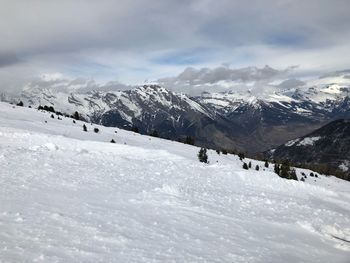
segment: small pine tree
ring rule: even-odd
[[[304,183],[305,180],[303,176],[300,180],[301,181],[303,181]]]
[[[228,153],[229,152],[225,149],[222,149],[222,154],[227,155]]]
[[[216,152],[219,156],[220,154],[220,150],[216,150]]]
[[[43,108],[43,110],[55,113],[55,111],[53,107],[54,106],[49,106],[45,105]]]
[[[73,122],[75,125],[76,122],[73,118]]]
[[[208,163],[208,159],[207,150],[206,148],[202,148],[199,150],[198,157],[199,161],[201,162]]]
[[[87,132],[87,128],[85,124],[83,126],[83,131],[86,132]]]
[[[80,120],[80,115],[76,110],[73,116],[74,119],[76,120]]]
[[[310,174],[311,177],[314,177],[314,173],[312,171]]]
[[[249,168],[253,167],[252,166],[251,160],[248,165]]]
[[[99,131],[99,129],[95,127],[94,130],[95,133],[98,133]]]
[[[295,169],[291,169],[293,170],[290,170],[288,178],[289,179],[298,181],[298,177],[297,177]]]
[[[244,162],[243,165],[243,169],[244,169],[248,170],[249,168],[247,164],[247,163]]]
[[[279,175],[280,175],[280,165],[277,163],[275,163],[274,168],[274,172]]]
[[[113,143],[116,143],[114,139],[113,139],[109,142]]]
[[[238,154],[238,158],[239,157],[241,161],[245,158],[245,154],[241,152]]]
[[[54,118],[54,116],[55,115],[51,114],[51,118]]]
[[[256,165],[255,170],[258,171],[259,171],[259,165]]]
[[[269,166],[269,164],[267,160],[265,160],[265,163],[264,165],[267,169]]]
[[[283,179],[284,178],[288,179],[289,177],[290,169],[290,165],[288,160],[284,160],[282,163],[280,170],[280,175]]]
[[[17,106],[23,107],[24,105],[22,101],[21,101],[17,103]]]

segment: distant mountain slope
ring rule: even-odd
[[[336,77],[325,77],[306,83],[302,83],[295,81],[288,81],[302,86],[284,88],[286,84],[251,90],[235,87],[230,91],[206,93],[191,97],[185,94],[173,92],[158,85],[146,85],[121,91],[89,91],[89,82],[68,82],[57,80],[48,80],[44,79],[38,82],[28,84],[16,101],[23,100],[25,104],[34,106],[47,105],[70,114],[77,110],[86,120],[103,125],[128,128],[137,126],[141,133],[148,134],[156,130],[161,137],[173,139],[182,139],[187,136],[194,137],[198,145],[209,146],[215,148],[237,149],[253,153],[261,152],[284,143],[290,139],[302,136],[335,119],[342,118],[350,118],[350,78],[345,73]],[[230,83],[214,83],[225,86]]]
[[[350,174],[350,119],[341,119],[332,122],[309,134],[294,140],[292,140],[272,150],[272,157],[276,159],[288,159],[296,164],[327,166],[331,169],[343,172],[349,176]]]
[[[196,102],[184,94],[178,94],[156,85],[145,85],[128,90],[107,92],[97,91],[83,92],[85,93],[75,92],[67,93],[66,91],[62,92],[58,90],[33,88],[27,89],[22,93],[21,98],[25,104],[34,106],[45,105],[53,106],[56,109],[71,114],[77,110],[82,116],[86,120],[106,126],[119,127],[129,129],[135,125],[142,134],[149,134],[155,131],[162,137],[172,139],[183,139],[187,136],[195,137],[197,144],[215,147],[220,147],[220,143],[226,147],[231,148],[236,148],[237,146],[233,138],[241,130],[239,126],[231,123],[224,118],[216,116]]]

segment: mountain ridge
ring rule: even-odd
[[[333,121],[306,135],[288,142],[266,153],[268,156],[276,160],[280,160],[285,159],[289,160],[296,165],[301,165],[318,169],[327,174],[338,172],[339,177],[349,180],[350,178],[350,162],[349,158],[350,154],[350,118],[348,119],[340,119]]]
[[[189,96],[183,93],[177,93],[158,85],[144,85],[125,90],[115,91],[85,91],[89,83],[73,83],[74,88],[70,90],[62,87],[63,83],[56,80],[43,80],[45,84],[38,82],[28,85],[21,95],[12,100],[21,100],[27,105],[37,107],[41,105],[50,105],[61,111],[71,114],[77,110],[84,119],[107,126],[112,126],[128,128],[135,126],[144,134],[149,134],[156,130],[162,137],[172,139],[179,139],[189,136],[195,138],[197,144],[214,148],[224,148],[240,150],[255,153],[264,151],[282,144],[291,139],[299,137],[320,127],[330,121],[339,118],[346,118],[350,116],[350,79],[339,75],[335,77],[331,76],[310,81],[301,87],[287,88],[283,89],[270,86],[263,91],[251,90],[232,90],[224,92],[205,92],[198,96]]]

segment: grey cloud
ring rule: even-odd
[[[332,1],[318,0],[300,1],[279,1],[275,0],[263,1],[252,1],[248,2],[227,0],[219,1],[210,0],[206,1],[178,1],[174,0],[162,1],[137,0],[133,1],[119,0],[85,1],[81,0],[71,1],[50,1],[30,0],[26,1],[12,0],[4,0],[0,13],[2,21],[0,28],[4,36],[0,45],[0,50],[8,50],[15,49],[21,53],[29,54],[47,52],[71,52],[87,49],[109,48],[116,49],[151,50],[175,48],[187,48],[195,46],[204,39],[226,46],[233,46],[252,43],[274,42],[278,43],[283,36],[294,35],[302,36],[304,42],[316,44],[332,41],[342,35],[348,35],[350,19],[347,13],[350,7],[349,1],[343,0]],[[324,33],[328,33],[326,38]]]
[[[332,72],[331,72],[324,74],[319,77],[321,80],[322,78],[335,77],[342,76],[345,78],[347,78],[347,76],[343,76],[343,75],[349,73],[350,73],[350,69],[345,69],[347,70],[343,70]]]
[[[305,82],[298,79],[288,79],[286,80],[285,80],[278,85],[277,86],[281,89],[289,89],[298,87],[302,86],[306,84]]]
[[[205,68],[197,69],[190,67],[186,69],[176,77],[163,78],[156,81],[160,84],[174,91],[187,93],[191,95],[197,95],[203,92],[210,91],[216,91],[220,92],[224,91],[235,90],[259,89],[259,87],[268,86],[273,81],[287,78],[289,73],[293,71],[294,67],[289,67],[282,70],[275,69],[267,65],[261,68],[255,67],[249,67],[236,69],[232,69],[226,66],[211,68]],[[290,80],[282,83],[281,87],[293,86],[302,84],[302,82],[297,80]],[[222,80],[228,84],[225,84],[220,83]]]
[[[208,68],[196,69],[191,67],[187,68],[181,73],[176,77],[159,79],[158,81],[162,83],[171,82],[178,82],[176,81],[186,82],[192,84],[198,84],[215,83],[221,81],[236,81],[240,82],[261,81],[267,81],[282,75],[286,74],[290,69],[280,70],[274,69],[266,65],[264,68],[250,67],[238,69],[233,69],[226,67],[217,67],[212,69]]]
[[[285,67],[292,64],[307,64],[315,59],[304,56],[312,51],[319,57],[325,57],[321,65],[326,65],[334,71],[338,65],[349,67],[340,56],[335,61],[333,54],[322,55],[324,50],[340,50],[338,54],[350,47],[350,17],[348,13],[350,6],[349,0],[268,0],[264,1],[214,0],[170,0],[166,1],[146,0],[100,0],[70,0],[54,1],[32,0],[2,0],[0,12],[0,30],[1,34],[0,51],[0,86],[17,75],[31,72],[62,72],[75,77],[97,78],[101,75],[109,80],[116,79],[125,82],[125,77],[138,79],[143,78],[157,79],[161,76],[174,75],[181,71],[179,66],[169,60],[179,61],[178,54],[187,54],[199,49],[206,50],[216,50],[214,55],[201,54],[196,64],[192,59],[180,58],[191,66],[204,67],[200,71],[187,69],[178,79],[214,83],[220,80],[230,79],[244,82],[249,80],[263,81],[267,78],[273,78],[281,73],[271,68],[261,68],[255,72],[243,67],[268,64],[277,67]],[[226,62],[243,69],[234,71],[224,66],[211,70],[204,68]],[[108,65],[110,73],[108,78],[102,68],[94,69],[97,64]],[[167,60],[159,60],[159,54],[176,54]],[[147,68],[148,76],[141,75],[137,68]],[[281,54],[286,56],[285,64],[281,66]],[[13,70],[12,74],[4,73],[10,65]],[[321,63],[316,62],[311,67],[317,68]],[[299,57],[301,61],[291,61],[295,57]],[[18,79],[25,78],[19,75]]]
[[[43,90],[51,90],[57,92],[61,92],[68,93],[72,92],[79,93],[85,93],[93,91],[112,91],[127,90],[132,88],[133,86],[128,85],[115,81],[108,82],[104,84],[98,83],[94,79],[74,78],[70,78],[63,76],[51,78],[50,75],[44,76],[38,77],[33,79],[26,84],[24,89],[26,92],[31,91],[41,92]]]
[[[0,68],[10,66],[15,64],[20,63],[20,59],[15,55],[11,54],[4,54],[0,53]]]

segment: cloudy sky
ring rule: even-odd
[[[97,82],[117,81],[133,84],[176,76],[189,67],[198,69],[223,67],[236,70],[250,66],[254,66],[264,70],[266,65],[281,72],[292,71],[299,76],[315,75],[330,71],[341,70],[350,68],[349,52],[350,48],[350,0],[252,0],[248,1],[224,0],[50,0],[0,0],[0,90],[15,89],[34,78],[43,74],[51,74],[73,78],[93,79]]]

